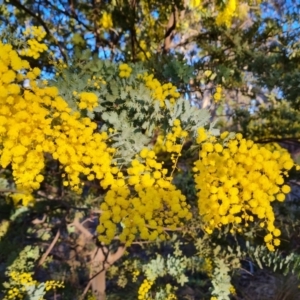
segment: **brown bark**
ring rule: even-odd
[[[93,294],[97,300],[105,300],[106,278],[106,272],[109,267],[119,259],[121,258],[125,251],[125,247],[119,247],[115,253],[111,253],[106,247],[100,248],[94,250],[93,256],[92,267],[92,271],[95,275],[92,276],[91,282]]]

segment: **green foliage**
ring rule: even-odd
[[[224,260],[219,258],[215,258],[213,263],[217,266],[214,269],[213,273],[212,286],[213,284],[212,294],[218,297],[216,298],[222,300],[226,300],[230,299],[229,296],[229,290],[231,286],[230,278],[229,274],[231,270]]]
[[[3,287],[8,291],[15,289],[15,288],[20,289],[20,285],[27,294],[26,299],[31,300],[37,300],[44,296],[46,292],[44,283],[40,283],[37,285],[28,284],[31,283],[26,281],[22,282],[21,283],[18,279],[14,279],[10,274],[14,273],[19,274],[28,274],[32,273],[37,261],[40,256],[40,250],[38,246],[26,246],[19,254],[17,258],[12,262],[8,262],[9,265],[6,270],[6,274],[9,278],[9,281],[3,283]]]
[[[8,230],[10,223],[8,220],[1,220],[0,227],[0,242],[3,237],[4,237]]]
[[[171,56],[159,57],[161,56],[155,57],[148,62],[149,68],[153,68],[155,72],[162,78],[169,80],[177,86],[183,86],[189,83],[190,79],[194,77],[194,67],[188,64],[187,60],[182,55],[178,54],[176,60]],[[160,69],[163,64],[163,70]]]
[[[25,246],[23,250],[19,252],[18,257],[11,262],[8,262],[7,273],[12,272],[14,271],[19,273],[28,272],[32,272],[32,271],[35,266],[35,264],[38,259],[40,255],[40,250],[38,246]]]
[[[159,125],[164,124],[162,128],[168,133],[175,119],[180,119],[184,125],[185,130],[189,131],[196,137],[197,128],[202,127],[208,124],[210,119],[210,115],[208,111],[204,109],[198,109],[182,98],[180,98],[172,105],[169,100],[165,100],[166,107],[162,109],[159,103],[152,95],[151,91],[141,78],[146,73],[146,69],[140,64],[130,65],[132,69],[132,73],[130,77],[125,79],[119,76],[119,65],[108,61],[103,61],[94,56],[92,59],[88,59],[91,54],[87,51],[71,65],[69,69],[61,68],[61,75],[51,82],[59,88],[60,95],[64,97],[73,111],[78,111],[74,92],[79,94],[84,91],[93,92],[98,96],[99,101],[98,105],[93,112],[81,111],[82,114],[86,114],[91,118],[97,120],[101,131],[106,131],[110,128],[114,128],[114,132],[110,136],[112,142],[112,146],[118,149],[118,156],[121,157],[123,162],[128,163],[134,155],[150,143],[154,131]],[[214,123],[211,123],[209,129],[212,135],[217,135],[219,131],[214,128]]]
[[[265,267],[271,268],[275,272],[279,272],[282,274],[286,275],[290,273],[294,274],[298,273],[299,275],[300,267],[299,255],[295,253],[290,253],[289,255],[283,256],[279,250],[275,250],[274,252],[270,252],[262,246],[257,246],[256,248],[252,247],[247,247],[247,252],[254,262],[262,269]]]
[[[5,178],[1,178],[0,176],[0,189],[3,190],[7,189],[8,187],[8,182]]]
[[[152,281],[155,281],[158,277],[167,275],[173,276],[180,285],[184,285],[188,280],[188,279],[184,274],[187,264],[185,256],[180,258],[173,257],[169,255],[165,258],[158,254],[156,258],[152,260],[147,264],[143,266],[143,270],[147,278]]]
[[[241,127],[246,135],[250,138],[264,142],[274,142],[286,139],[299,139],[299,110],[293,108],[289,102],[282,100],[279,103],[273,100],[264,106],[260,106],[258,111],[251,115],[246,109],[240,109],[236,110],[235,120]]]

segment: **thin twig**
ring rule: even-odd
[[[41,220],[37,218],[32,221],[32,224],[36,225],[41,224],[45,222],[46,218],[46,216],[48,215],[44,214],[42,219]]]
[[[82,294],[79,299],[79,300],[83,300],[90,287],[92,283],[92,282],[90,279],[84,290]]]
[[[38,266],[41,266],[43,264],[50,253],[55,245],[60,235],[60,229],[58,229],[58,230],[55,237],[52,242],[49,246],[47,250],[43,255],[38,264]]]
[[[81,232],[86,238],[91,239],[93,238],[93,235],[81,224],[83,223],[80,223],[78,219],[75,219],[73,223],[69,224],[69,226],[73,225],[75,228],[79,230],[79,232]]]
[[[24,193],[24,192],[16,190],[10,189],[0,189],[0,193]]]

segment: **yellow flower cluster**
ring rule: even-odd
[[[232,20],[236,15],[236,11],[238,6],[237,4],[237,0],[228,0],[224,9],[218,13],[216,20],[216,24],[219,25],[225,25],[226,27],[230,27],[231,25]]]
[[[211,277],[213,273],[213,269],[212,260],[209,258],[205,258],[202,266],[201,269],[202,272],[207,274],[210,278]]]
[[[282,155],[283,153],[284,152],[289,152],[284,148],[282,148],[278,143],[272,142],[274,143],[269,143],[265,144],[265,148],[272,152],[276,150],[277,151],[279,151]]]
[[[49,149],[46,143],[46,147],[45,151],[52,153],[53,158],[58,160],[64,168],[66,175],[63,184],[66,186],[71,186],[72,189],[81,193],[81,175],[86,175],[88,180],[93,180],[96,178],[103,182],[102,186],[105,188],[114,183],[114,178],[111,171],[111,156],[116,149],[108,148],[106,142],[108,136],[106,132],[98,133],[93,133],[97,127],[97,124],[93,122],[88,118],[79,119],[79,114],[69,115],[71,114],[62,113],[56,117],[60,117],[61,123],[62,124],[54,126],[55,133],[61,130],[64,132],[54,139],[54,143],[50,144],[50,148],[53,144],[53,149]]]
[[[100,207],[102,212],[100,219],[100,224],[97,229],[100,235],[99,238],[101,242],[108,243],[117,235],[121,242],[125,242],[128,246],[133,242],[136,236],[141,239],[153,241],[158,238],[162,240],[166,239],[165,230],[173,230],[179,226],[183,226],[185,221],[191,219],[192,215],[189,211],[190,206],[187,205],[185,196],[171,183],[173,176],[167,176],[168,170],[163,168],[162,163],[156,162],[155,151],[144,148],[131,163],[131,167],[127,169],[128,178],[126,183],[122,173],[117,169],[113,171],[120,178],[116,180],[116,187],[107,192],[103,202]],[[175,124],[173,132],[174,137],[181,136],[180,124],[179,120],[175,120]],[[169,151],[173,151],[180,155],[181,147],[171,144]],[[174,156],[173,161],[174,165],[173,170],[176,166],[177,160]],[[120,223],[122,227],[120,234],[118,228]]]
[[[136,282],[138,277],[140,273],[140,271],[139,270],[135,270],[132,274],[133,275],[132,280],[134,282]]]
[[[95,295],[92,294],[92,292],[90,292],[87,297],[87,300],[97,300]]]
[[[14,281],[20,283],[22,285],[34,285],[38,282],[32,279],[32,274],[25,272],[21,273],[14,271],[13,271],[9,273],[9,277]]]
[[[25,36],[29,36],[31,35],[36,38],[39,42],[43,40],[46,35],[46,33],[43,27],[41,26],[31,26],[27,28],[23,33]]]
[[[274,143],[269,143],[265,144],[265,148],[272,152],[277,151],[281,154],[279,155],[289,155],[289,151],[285,148],[281,147],[278,143],[272,142]],[[296,171],[299,171],[300,169],[300,165],[296,163],[294,164]]]
[[[180,120],[176,119],[173,123],[172,133],[168,133],[166,137],[164,137],[163,133],[158,135],[153,148],[153,151],[157,154],[161,152],[173,152],[179,154],[180,154],[181,150],[186,138],[188,137],[188,132],[182,129]],[[174,154],[172,159],[174,163]]]
[[[51,52],[49,54],[49,60],[50,64],[54,67],[56,72],[55,75],[57,76],[61,75],[64,71],[64,70],[68,68],[68,67],[64,60],[63,59],[59,59],[57,60],[55,56],[56,55]],[[43,82],[46,86],[47,82],[46,79],[45,81],[44,79]]]
[[[64,288],[64,286],[63,282],[51,280],[50,281],[46,281],[45,284],[45,290],[48,291],[52,289],[53,290],[59,288]]]
[[[234,286],[230,286],[229,290],[230,294],[235,295],[236,295],[236,288],[235,290]]]
[[[10,221],[3,219],[5,220],[1,220],[0,225],[0,242],[1,240],[6,234],[8,230],[10,225]]]
[[[220,228],[224,225],[231,224],[232,228],[231,231],[242,231],[242,226],[249,227],[248,223],[253,221],[256,216],[261,222],[262,227],[266,226],[269,233],[265,236],[265,241],[269,250],[273,251],[275,246],[279,245],[280,240],[276,238],[280,235],[280,231],[274,227],[275,216],[271,204],[274,200],[285,201],[285,194],[290,193],[290,187],[284,184],[284,176],[293,167],[294,163],[292,159],[288,153],[281,154],[277,151],[272,152],[255,144],[250,140],[243,139],[241,134],[237,134],[235,139],[231,139],[225,144],[224,140],[229,133],[225,132],[221,136],[222,143],[206,141],[199,152],[199,160],[195,162],[194,173],[195,181],[197,190],[199,211],[206,225],[206,230],[209,234],[216,228]],[[198,142],[204,142],[203,130],[199,130]]]
[[[13,271],[9,273],[9,275],[10,279],[14,282],[13,286],[11,283],[11,287],[7,292],[7,293],[4,298],[4,300],[15,299],[24,299],[26,290],[24,286],[36,286],[36,288],[39,284],[35,279],[34,281],[31,274],[26,272],[21,273],[14,271]],[[48,290],[59,288],[63,288],[64,286],[63,282],[51,280],[52,281],[46,281],[45,284],[45,291],[50,291]]]
[[[208,139],[208,135],[206,131],[203,127],[199,127],[201,128],[198,128],[197,133],[196,143],[199,144],[200,144],[206,140]]]
[[[104,11],[101,18],[99,22],[99,25],[105,29],[109,29],[113,27],[113,23],[111,14],[109,14],[105,11]]]
[[[128,246],[133,242],[136,237],[145,240],[153,241],[157,239],[164,240],[167,238],[165,230],[174,230],[178,225],[183,226],[185,220],[191,219],[191,214],[185,200],[185,196],[170,183],[170,181],[160,178],[156,180],[150,176],[150,172],[139,176],[141,183],[135,185],[136,196],[130,196],[131,191],[129,187],[125,186],[109,190],[106,195],[104,201],[100,206],[102,213],[100,217],[100,224],[97,229],[100,241],[108,245],[116,235],[124,243]],[[132,171],[137,170],[139,172],[137,168],[145,166],[141,164],[136,164],[134,161]],[[162,185],[168,187],[160,187],[154,182],[158,182]],[[122,230],[118,229],[118,225],[122,225]],[[159,170],[154,176],[161,174]]]
[[[161,107],[165,107],[165,102],[164,102],[167,98],[173,105],[180,96],[180,94],[177,90],[177,88],[170,83],[163,84],[163,86],[156,78],[155,79],[153,74],[148,75],[148,73],[144,74],[143,79],[145,82],[146,86],[152,90],[153,91],[152,95],[155,99],[159,101]]]
[[[102,76],[96,77],[98,76],[93,76],[92,79],[88,79],[88,82],[87,82],[89,86],[92,86],[98,88],[96,89],[100,89],[101,84],[104,84],[105,86],[106,82],[103,78]],[[75,93],[77,94],[76,91]],[[73,93],[74,95],[74,92]]]
[[[48,49],[47,45],[41,42],[46,35],[46,33],[43,28],[44,27],[38,26],[32,26],[28,28],[23,32],[24,36],[28,36],[32,37],[27,41],[29,48],[24,49],[20,51],[20,54],[26,56],[32,57],[35,59],[39,58],[41,53],[42,53]]]
[[[106,142],[109,136],[105,133],[93,133],[98,126],[88,118],[82,118],[79,113],[73,113],[64,99],[58,95],[57,87],[38,86],[35,80],[40,73],[39,69],[35,68],[31,70],[28,62],[21,59],[11,46],[0,43],[0,156],[0,165],[4,168],[11,164],[14,180],[20,193],[12,196],[17,204],[21,199],[24,205],[28,205],[33,199],[30,193],[39,188],[44,178],[41,173],[45,166],[44,153],[48,153],[58,160],[64,169],[65,173],[64,186],[70,185],[75,191],[80,191],[81,183],[80,176],[85,175],[89,181],[96,178],[103,181],[103,187],[107,188],[114,180],[110,167],[111,163],[111,157],[115,149],[108,148]],[[88,93],[88,97],[82,96],[92,106],[97,97]],[[23,81],[30,78],[30,89],[23,89]]]
[[[146,163],[141,162],[137,159],[134,159],[131,163],[131,167],[127,169],[130,176],[128,180],[128,183],[138,189],[141,187],[144,188],[148,188],[153,186],[157,188],[170,188],[170,178],[166,178],[167,173],[167,169],[162,169],[162,163],[156,162],[156,157],[154,151],[147,148],[143,148],[139,155]]]
[[[167,300],[176,300],[177,298],[175,294],[174,293],[170,293],[170,295],[169,293],[166,299]]]
[[[145,40],[141,40],[139,43],[139,45],[141,49],[142,50],[138,53],[137,58],[141,60],[141,61],[145,61],[147,59],[151,57],[151,53],[146,49],[148,48],[146,43]]]
[[[221,100],[222,96],[222,88],[219,84],[216,88],[216,91],[213,97],[215,102],[219,102]]]
[[[123,63],[119,65],[119,76],[122,78],[126,78],[130,77],[132,70],[132,69],[128,64],[124,63]]]
[[[157,154],[161,152],[165,152],[166,150],[164,139],[164,135],[160,134],[158,135],[153,148],[153,151]]]
[[[173,123],[173,125],[172,132],[168,133],[166,137],[165,147],[167,152],[180,154],[182,149],[182,147],[186,137],[188,136],[188,132],[184,130],[182,130],[181,125],[181,123],[179,119],[175,119]],[[173,162],[175,162],[174,157],[172,157]]]
[[[147,295],[153,284],[153,281],[150,281],[146,279],[144,279],[144,280],[140,287],[138,291],[138,300],[149,300],[152,299],[148,296]]]
[[[10,289],[7,294],[4,298],[4,300],[13,299],[19,299],[17,298],[22,299],[23,297],[23,295],[21,294],[19,289],[15,287],[14,287]]]
[[[79,102],[78,107],[81,109],[86,109],[90,111],[93,111],[94,108],[98,106],[98,99],[97,95],[91,92],[83,92],[79,94]]]
[[[192,9],[199,8],[202,3],[202,0],[190,0],[189,3],[189,7]]]

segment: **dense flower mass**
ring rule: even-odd
[[[223,25],[223,24],[228,27],[230,27],[233,17],[237,16],[236,15],[237,5],[237,0],[229,0],[226,5],[224,9],[218,13],[216,20],[217,25]]]
[[[156,78],[155,79],[153,74],[148,75],[147,73],[143,75],[143,80],[145,81],[146,85],[149,89],[153,91],[152,95],[155,99],[159,101],[161,107],[165,107],[165,101],[167,98],[170,102],[170,103],[174,104],[176,100],[180,97],[180,93],[176,90],[178,89],[170,83],[163,84],[163,86]]]
[[[172,153],[176,153],[180,154],[182,149],[183,143],[185,142],[185,138],[187,138],[188,134],[188,132],[182,129],[180,121],[181,120],[175,119],[173,123],[173,125],[172,132],[168,133],[166,137],[165,148],[166,146],[166,151]]]
[[[144,188],[137,192],[135,197],[130,193],[130,189],[126,187],[108,191],[105,197],[105,202],[101,204],[102,214],[100,218],[101,225],[98,226],[99,238],[101,242],[108,243],[117,235],[121,241],[129,245],[133,242],[136,237],[145,240],[149,240],[153,241],[157,239],[165,240],[165,226],[169,226],[168,229],[175,229],[177,224],[182,225],[180,222],[189,216],[189,212],[187,206],[182,212],[178,212],[183,208],[185,201],[185,197],[177,190],[173,189],[153,188]],[[117,228],[120,223],[123,229]],[[173,199],[175,204],[171,203],[170,199]],[[119,230],[121,234],[118,235]],[[164,210],[168,210],[166,213]]]
[[[35,59],[39,58],[41,54],[42,53],[48,49],[47,45],[43,43],[42,42],[42,41],[46,35],[46,33],[44,30],[41,26],[31,26],[26,29],[23,33],[24,37],[29,37],[28,42],[27,40],[28,47],[22,50],[21,50],[20,54],[26,56],[32,57]]]
[[[174,172],[184,144],[188,136],[188,132],[183,130],[179,119],[174,120],[172,130],[164,137],[160,136],[159,148],[171,154],[172,170],[168,171],[156,157],[156,149],[143,148],[127,168],[120,168],[111,161],[116,149],[108,147],[107,143],[109,138],[107,133],[98,131],[97,124],[87,117],[82,117],[79,112],[74,112],[60,95],[57,88],[37,83],[41,72],[38,68],[31,68],[28,62],[21,59],[18,54],[11,46],[0,43],[0,165],[4,168],[11,166],[13,178],[19,192],[12,196],[15,202],[25,205],[33,201],[32,192],[39,188],[44,179],[45,154],[49,154],[58,161],[63,172],[63,184],[78,192],[82,191],[82,179],[92,180],[97,179],[104,189],[110,188],[104,198],[98,231],[100,241],[107,244],[117,237],[129,246],[136,237],[143,240],[167,239],[167,230],[175,230],[192,217],[185,197],[172,182]],[[284,184],[284,176],[293,166],[293,162],[288,152],[271,151],[264,147],[259,146],[237,134],[235,139],[228,139],[225,133],[221,135],[221,142],[209,137],[205,128],[199,128],[196,141],[201,147],[194,169],[196,187],[198,191],[200,213],[206,225],[206,231],[211,232],[216,228],[229,224],[233,231],[240,231],[256,218],[260,220],[261,226],[267,228],[268,232],[264,239],[269,249],[273,250],[279,243],[280,230],[273,225],[275,219],[271,204],[273,200],[284,201],[285,195],[290,192],[290,187]],[[153,93],[154,99],[158,100],[163,108],[166,98],[172,103],[181,95],[171,83],[161,85],[152,75],[143,74],[139,77]],[[92,110],[98,105],[97,95],[89,92],[73,92],[78,108]],[[120,64],[119,69],[119,77],[126,78],[131,75],[132,69],[126,64]],[[94,83],[104,82],[102,78],[93,78]],[[221,94],[221,88],[217,87],[217,93]]]
[[[278,151],[271,152],[264,147],[260,147],[249,140],[243,139],[241,134],[237,134],[235,139],[231,139],[225,142],[227,133],[221,134],[221,142],[210,142],[207,138],[203,129],[199,129],[198,143],[202,143],[202,147],[199,153],[199,158],[194,167],[196,187],[198,191],[198,196],[199,200],[198,204],[200,213],[206,225],[206,231],[210,233],[216,228],[220,228],[224,225],[230,224],[233,231],[242,231],[244,226],[247,227],[249,222],[253,222],[255,217],[261,221],[261,227],[266,227],[269,233],[264,238],[269,250],[274,250],[274,246],[278,246],[281,241],[277,238],[280,234],[280,230],[274,227],[274,222],[275,218],[271,203],[276,200],[281,201],[285,201],[285,194],[290,193],[290,187],[284,184],[284,175],[292,168],[294,164],[292,159],[288,153],[282,154]]]
[[[125,182],[124,175],[116,168],[115,172],[119,178],[116,182],[118,187],[107,192],[104,201],[101,205],[102,212],[98,229],[100,241],[109,243],[117,234],[121,242],[126,242],[128,246],[137,237],[144,240],[166,239],[165,231],[170,230],[174,230],[178,227],[183,226],[184,221],[191,219],[192,215],[186,202],[186,197],[172,183],[172,174],[168,176],[168,170],[163,168],[163,164],[156,161],[156,156],[154,151],[144,147],[135,159],[131,162],[131,166],[127,170],[128,177]],[[173,154],[172,159],[174,167],[176,168],[177,158],[181,151],[183,142],[180,138],[188,136],[181,128],[179,120],[175,120],[172,132],[167,136],[170,143],[167,147],[167,151]],[[121,224],[121,230],[119,224]]]
[[[171,183],[171,178],[166,177],[167,170],[162,168],[161,163],[157,163],[152,155],[154,151],[149,151],[144,163],[136,159],[132,161],[132,166],[128,170],[128,186],[123,179],[116,180],[119,187],[108,191],[101,206],[102,213],[100,219],[100,225],[98,226],[99,240],[105,243],[109,243],[117,234],[121,242],[126,242],[127,245],[131,244],[136,237],[145,240],[155,240],[158,238],[162,240],[166,239],[165,230],[175,230],[177,226],[183,226],[183,221],[192,217],[184,195]],[[139,157],[144,156],[147,150],[143,149]]]
[[[44,154],[48,153],[60,162],[65,172],[64,179],[64,186],[68,185],[75,191],[81,191],[81,183],[80,176],[84,175],[89,179],[97,178],[102,181],[104,188],[113,185],[114,180],[110,170],[111,156],[115,149],[108,148],[106,142],[108,138],[106,133],[94,133],[98,125],[87,118],[82,118],[79,113],[72,112],[66,101],[59,96],[57,87],[40,86],[35,82],[41,71],[37,68],[31,69],[27,61],[22,60],[17,53],[11,46],[0,43],[0,88],[1,92],[0,101],[0,165],[4,168],[11,164],[15,183],[20,193],[12,196],[16,203],[22,200],[24,206],[33,200],[30,193],[40,187],[40,183],[44,180],[44,176],[41,174],[45,166]],[[79,105],[85,104],[88,109],[95,107],[97,100],[96,94],[88,93],[81,93]],[[30,87],[26,89],[22,88],[25,81],[29,82]]]
[[[81,109],[86,109],[90,111],[93,111],[94,108],[98,106],[98,100],[97,96],[93,93],[89,92],[83,92],[79,94],[79,98],[80,100],[78,106]]]
[[[153,284],[153,281],[148,281],[150,280],[145,279],[141,285],[138,291],[138,299],[140,300],[149,299],[151,298],[147,295]]]

